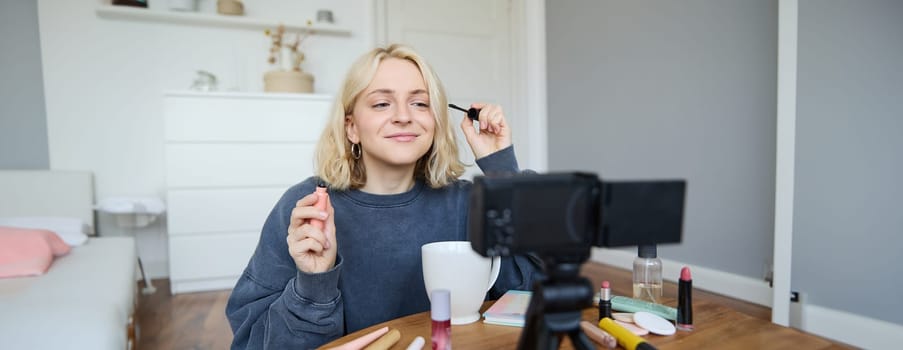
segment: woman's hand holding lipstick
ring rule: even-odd
[[[462,119],[461,127],[476,159],[481,158],[508,147],[512,144],[511,137],[511,131],[507,124],[504,113],[501,106],[492,104],[475,103],[470,106],[480,110],[479,115],[479,133],[473,128],[472,122],[465,114]]]
[[[337,245],[335,233],[335,226],[333,218],[334,210],[325,191],[319,191],[306,196],[298,201],[292,212],[288,229],[287,242],[289,252],[299,270],[306,273],[318,273],[327,271],[333,267],[336,259]]]

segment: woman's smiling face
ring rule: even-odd
[[[435,117],[430,106],[430,97],[421,72],[415,64],[407,60],[394,58],[387,58],[380,63],[373,79],[368,86],[360,95],[355,103],[352,114],[346,117],[346,134],[351,143],[360,143],[363,153],[362,157],[366,168],[370,169],[413,166],[432,146],[436,123]]]

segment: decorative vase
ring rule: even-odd
[[[296,71],[276,70],[264,73],[264,92],[281,92],[304,93],[313,93],[313,88],[314,78],[311,74],[301,71]]]
[[[283,71],[291,71],[293,62],[293,53],[289,47],[282,47],[280,50],[280,56],[279,60],[280,66]]]

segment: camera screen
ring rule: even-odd
[[[603,182],[595,174],[581,173],[556,174],[476,177],[471,194],[468,229],[469,239],[477,252],[485,256],[502,255],[531,252],[549,256],[569,257],[574,259],[588,258],[591,246],[610,247],[646,244],[677,243],[681,241],[683,209],[686,181],[672,180]]]
[[[594,200],[592,183],[575,183],[572,178],[561,181],[548,181],[531,185],[515,187],[512,194],[513,220],[515,230],[518,234],[518,248],[526,249],[589,246],[594,236],[598,205],[594,205]]]

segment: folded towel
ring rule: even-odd
[[[68,254],[71,248],[56,234],[48,230],[38,229],[29,229],[0,226],[0,278],[42,275],[47,271],[54,258]]]

